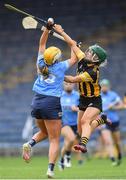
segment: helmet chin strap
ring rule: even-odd
[[[84,61],[88,64],[94,64],[96,62],[91,61],[88,59],[84,59]]]
[[[85,59],[84,60],[85,62],[90,64],[92,62],[88,59],[83,58]]]
[[[99,64],[99,60],[95,61],[92,61],[88,59],[84,59],[86,63],[87,62],[89,64]]]

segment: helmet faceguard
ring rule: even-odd
[[[97,45],[93,45],[88,48],[85,53],[87,55],[87,59],[89,59],[89,61],[93,63],[97,63],[100,64],[105,62],[106,60],[107,55],[105,50],[101,47],[96,44]]]

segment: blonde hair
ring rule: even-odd
[[[47,79],[49,75],[49,70],[47,65],[45,65],[41,67],[37,66],[37,73],[43,75],[44,79]]]

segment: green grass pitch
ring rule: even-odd
[[[76,160],[74,157],[72,160],[72,168],[67,168],[63,171],[59,171],[59,170],[56,164],[55,173],[55,178],[58,179],[126,179],[126,158],[122,160],[124,161],[123,162],[120,166],[116,167],[113,167],[108,159],[92,159],[87,161],[82,165],[78,165]],[[40,156],[42,157],[33,157],[31,162],[27,164],[21,158],[21,157],[0,158],[0,179],[46,179],[46,174],[45,176],[47,169],[48,161],[47,157]]]

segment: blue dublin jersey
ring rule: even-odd
[[[103,108],[103,112],[104,112],[106,113],[108,118],[113,122],[115,122],[119,121],[119,116],[117,110],[109,109],[110,104],[111,105],[116,105],[119,101],[120,103],[120,98],[117,93],[116,93],[113,91],[109,91],[106,93],[101,92],[103,93],[101,93]]]
[[[33,86],[33,91],[37,92],[36,93],[45,95],[52,96],[60,97],[62,93],[63,86],[62,83],[63,83],[66,70],[69,68],[69,63],[67,59],[66,61],[58,62],[57,62],[50,66],[48,66],[49,71],[49,77],[46,79],[44,79],[43,75],[38,73],[38,76]],[[47,66],[44,62],[43,55],[40,55],[39,53],[37,60],[37,66],[39,67],[43,67],[45,65]]]
[[[63,92],[61,98],[62,115],[62,121],[63,125],[68,125],[70,126],[77,125],[77,112],[72,111],[71,107],[74,105],[74,106],[78,106],[79,102],[79,93],[77,91],[73,90],[72,93],[68,93],[64,91]]]

